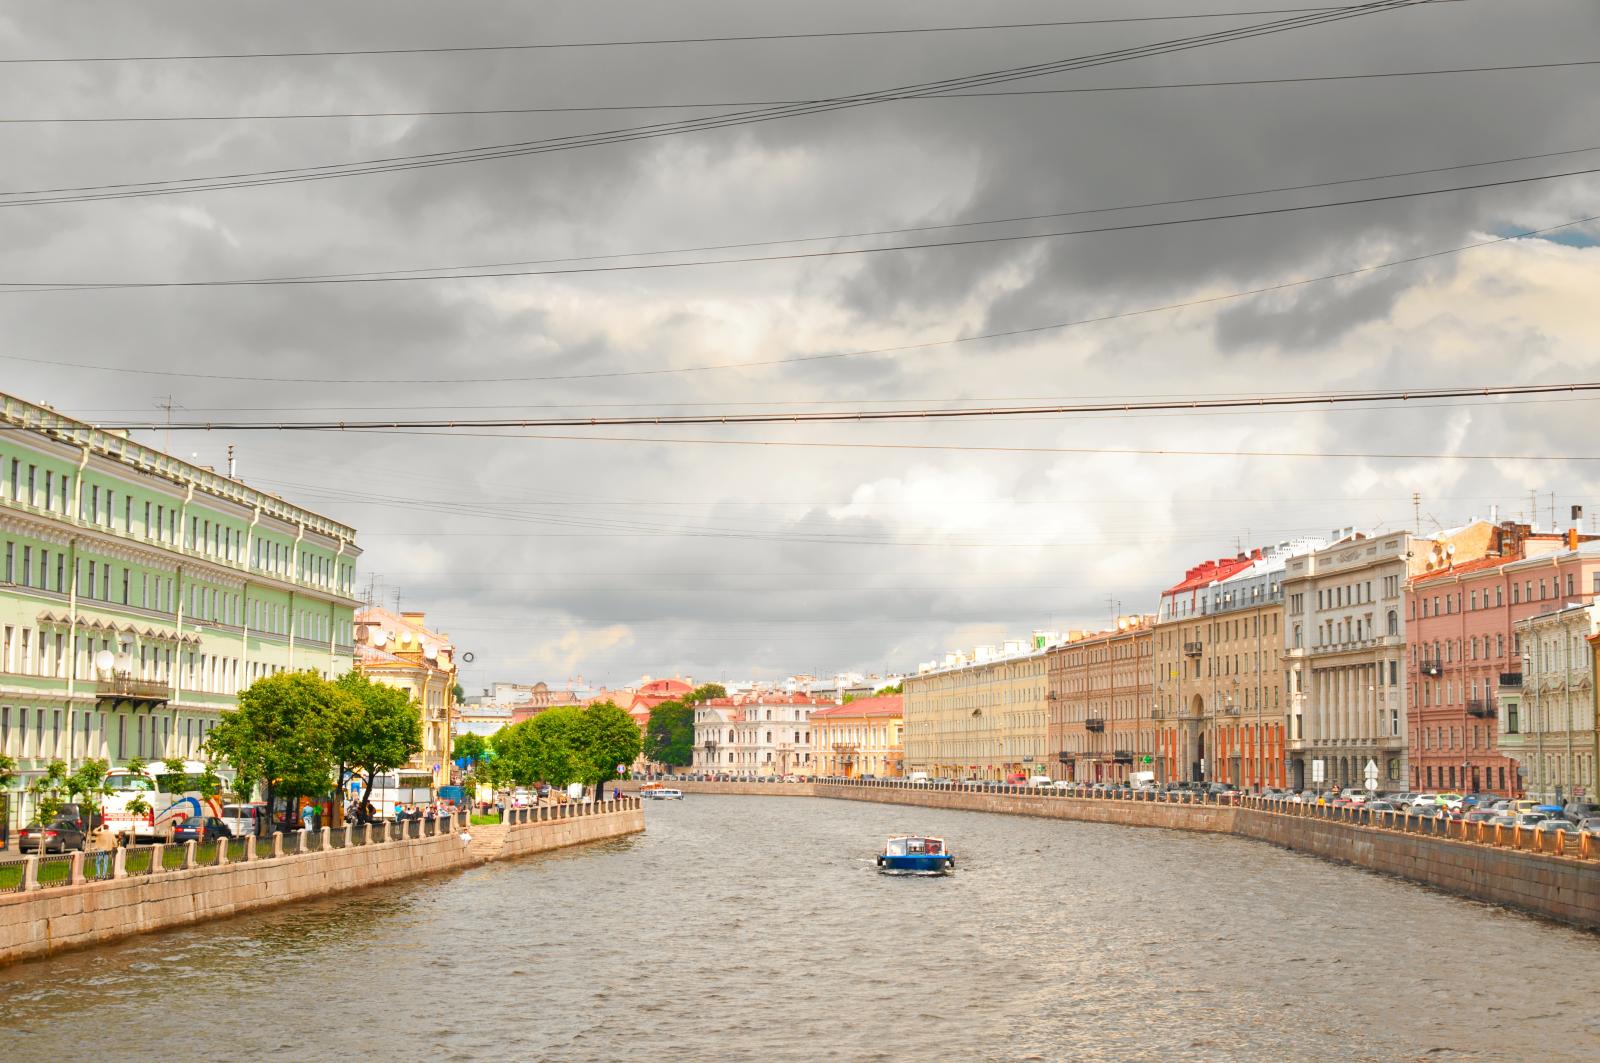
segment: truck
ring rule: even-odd
[[[925,785],[929,783],[930,779],[929,773],[925,771],[914,771],[909,774],[908,781],[914,785]]]
[[[1131,773],[1128,780],[1130,787],[1136,790],[1148,791],[1157,789],[1155,773],[1150,771],[1141,771]]]

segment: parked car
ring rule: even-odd
[[[240,804],[229,804],[222,807],[222,818],[234,836],[239,837],[258,835],[260,822],[266,818],[265,805],[260,803]]]
[[[1578,824],[1570,820],[1553,817],[1542,820],[1536,824],[1534,829],[1543,832],[1565,831],[1570,834],[1576,834],[1579,830]]]
[[[1483,808],[1468,811],[1464,818],[1467,823],[1491,823],[1500,815],[1491,809]]]
[[[48,853],[53,852],[62,853],[85,848],[85,832],[77,820],[58,816],[47,828],[36,821],[23,828],[18,834],[18,852]]]
[[[1535,827],[1550,817],[1545,813],[1528,811],[1514,814],[1514,819],[1517,825],[1526,828]]]
[[[1579,830],[1581,833],[1595,836],[1600,836],[1600,816],[1584,818],[1579,824]]]
[[[1495,812],[1489,822],[1490,826],[1509,827],[1513,827],[1517,825],[1517,817],[1505,812]]]
[[[1054,782],[1048,776],[1042,775],[1033,775],[1027,781],[1028,785],[1036,787],[1050,787]]]
[[[173,842],[178,845],[191,840],[200,841],[211,841],[234,837],[234,833],[221,818],[209,816],[203,817],[190,816],[173,828]]]

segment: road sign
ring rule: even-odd
[[[1319,784],[1325,782],[1325,770],[1324,761],[1320,759],[1313,759],[1312,764],[1312,781]]]
[[[1366,788],[1370,790],[1376,790],[1378,782],[1378,774],[1379,770],[1375,760],[1369,758],[1364,769]]]
[[[1147,764],[1153,763],[1153,757],[1149,755],[1145,755],[1142,759],[1142,763]]]
[[[626,771],[627,767],[624,763],[618,763],[616,767],[617,774],[621,774]]]

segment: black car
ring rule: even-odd
[[[62,816],[57,818],[47,827],[43,827],[36,821],[23,828],[18,835],[18,852],[63,853],[74,850],[80,850],[85,847],[86,833],[80,821]]]
[[[180,844],[189,841],[214,841],[220,839],[230,839],[235,835],[224,821],[216,817],[189,816],[174,828],[172,839],[174,843]]]

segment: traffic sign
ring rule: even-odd
[[[1153,757],[1149,755],[1145,755],[1142,759],[1142,763],[1147,764],[1153,763]]]
[[[1325,782],[1325,768],[1324,761],[1320,759],[1313,759],[1312,764],[1312,781],[1319,784]]]

